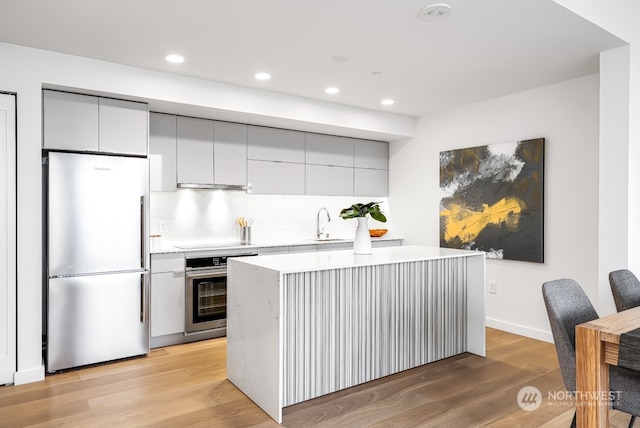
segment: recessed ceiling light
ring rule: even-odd
[[[381,102],[382,105],[393,105],[395,101],[392,99],[383,99]]]
[[[269,73],[263,72],[259,72],[254,75],[255,79],[260,80],[264,80],[262,81],[268,80],[272,77],[271,76]]]
[[[449,15],[453,11],[450,5],[442,3],[439,4],[434,4],[424,7],[418,12],[418,16],[422,19],[428,21],[434,21],[438,20],[443,19]]]
[[[177,64],[183,63],[185,59],[184,58],[182,55],[176,54],[169,54],[165,57],[166,61]]]
[[[339,88],[335,87],[329,87],[325,89],[325,93],[330,94],[336,94],[340,92]]]

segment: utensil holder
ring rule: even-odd
[[[242,245],[246,245],[251,244],[251,227],[249,226],[242,226],[240,229],[240,242]]]

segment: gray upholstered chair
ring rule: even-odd
[[[577,282],[571,279],[561,279],[547,282],[542,285],[542,292],[550,323],[560,367],[565,387],[568,391],[572,392],[576,390],[576,372],[575,329],[576,325],[599,318],[588,297]],[[610,391],[621,391],[618,402],[613,403],[613,408],[632,415],[629,426],[633,426],[636,415],[640,415],[640,372],[612,366],[610,370]],[[576,426],[576,418],[574,414],[572,428]]]
[[[626,269],[621,269],[609,273],[609,281],[617,311],[619,312],[625,310],[635,307],[640,306],[640,280],[630,271]]]

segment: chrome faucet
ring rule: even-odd
[[[319,209],[317,213],[316,232],[317,239],[325,239],[329,237],[329,233],[324,233],[324,229],[320,229],[320,215],[321,211],[325,210],[327,217],[327,219],[330,223],[331,219],[328,210],[324,207],[323,207]]]

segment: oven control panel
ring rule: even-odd
[[[253,256],[257,255],[257,252],[251,252],[247,251],[239,254],[213,255],[206,255],[186,257],[185,261],[186,271],[210,269],[217,270],[226,270],[227,264],[227,260],[229,257],[244,256]]]
[[[226,268],[227,264],[227,256],[212,256],[210,257],[194,258],[190,258],[186,259],[186,266],[187,270],[199,269],[208,268]]]

